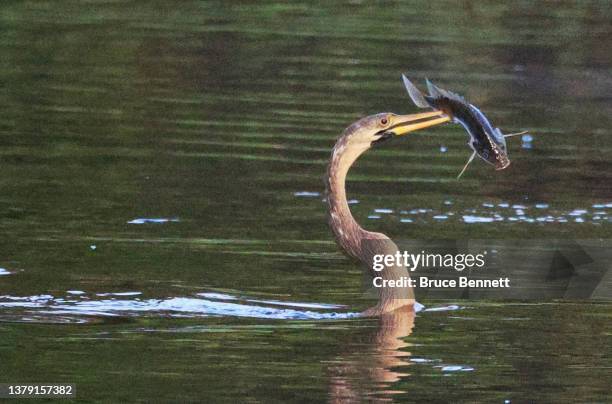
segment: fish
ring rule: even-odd
[[[505,138],[527,133],[527,131],[504,135],[499,128],[494,128],[485,115],[475,106],[467,101],[461,96],[450,91],[439,88],[426,79],[429,95],[424,95],[406,76],[402,75],[404,84],[411,99],[418,108],[431,108],[443,111],[453,122],[462,125],[469,135],[468,145],[473,151],[467,162],[457,177],[459,179],[476,156],[480,157],[485,162],[494,166],[496,170],[503,170],[510,165],[506,142]]]

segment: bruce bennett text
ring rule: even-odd
[[[379,288],[401,288],[405,287],[420,288],[470,288],[510,288],[510,278],[486,279],[470,279],[467,277],[460,277],[457,279],[431,279],[424,276],[416,279],[408,277],[402,277],[399,279],[385,279],[382,277],[375,277],[373,280],[373,286]]]

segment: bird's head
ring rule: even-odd
[[[347,145],[364,150],[382,143],[394,137],[401,136],[417,130],[441,124],[449,121],[449,118],[440,111],[434,111],[425,113],[406,115],[399,115],[392,113],[381,113],[365,117],[351,125],[346,131],[348,136],[346,136]]]

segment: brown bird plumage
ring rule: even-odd
[[[437,111],[429,113],[401,116],[385,113],[365,117],[354,123],[345,130],[334,146],[328,167],[326,181],[329,224],[338,244],[348,256],[359,261],[366,266],[370,273],[388,280],[396,280],[409,275],[405,267],[399,266],[388,267],[376,274],[372,269],[373,256],[377,254],[395,254],[398,248],[385,234],[364,230],[355,220],[350,211],[346,196],[345,183],[348,171],[358,157],[374,145],[393,136],[400,136],[419,129],[447,122],[449,118]],[[413,291],[408,288],[380,288],[379,304],[361,313],[366,316],[374,316],[389,312],[404,306],[414,305]]]

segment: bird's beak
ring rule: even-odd
[[[391,132],[396,136],[400,136],[422,129],[445,123],[450,121],[450,118],[441,111],[433,111],[424,113],[406,115],[402,115],[395,117],[396,123],[387,130],[387,132]]]

